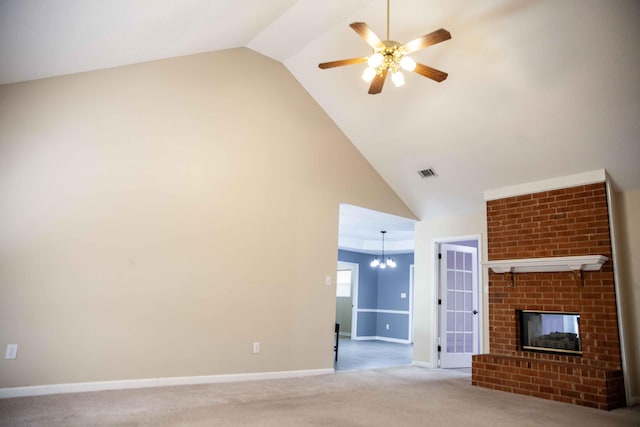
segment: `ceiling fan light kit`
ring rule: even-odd
[[[374,49],[374,53],[370,56],[367,62],[369,66],[363,73],[362,78],[366,81],[370,83],[376,75],[381,76],[385,70],[391,73],[393,82],[397,88],[405,83],[403,74],[400,72],[400,68],[409,71],[414,71],[416,67],[416,62],[411,58],[403,53],[402,47],[398,42],[388,40],[383,42],[381,48]]]
[[[363,22],[350,23],[350,27],[362,37],[373,49],[372,55],[368,57],[363,57],[320,63],[318,68],[325,69],[367,62],[368,66],[362,74],[362,79],[370,83],[369,94],[381,93],[387,74],[391,73],[391,79],[395,86],[399,87],[405,84],[404,76],[400,69],[413,72],[438,82],[445,80],[448,74],[439,70],[417,63],[408,55],[424,48],[450,39],[452,35],[446,30],[440,29],[402,45],[389,39],[389,10],[390,0],[387,0],[387,39],[383,41]]]

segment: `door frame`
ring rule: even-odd
[[[462,241],[475,240],[478,244],[478,266],[477,285],[479,306],[478,309],[480,311],[478,319],[478,345],[479,353],[483,353],[484,343],[484,298],[483,285],[484,273],[482,269],[481,260],[483,259],[482,238],[480,234],[469,235],[442,237],[432,239],[432,258],[431,263],[433,270],[433,282],[435,287],[434,298],[432,305],[434,310],[435,316],[432,328],[432,336],[435,337],[432,356],[435,362],[434,366],[440,369],[440,362],[438,346],[441,345],[439,333],[440,329],[440,310],[438,305],[438,301],[441,287],[439,261],[438,255],[439,251],[439,245],[442,243],[453,243]]]
[[[359,279],[359,264],[351,262],[343,261],[337,261],[337,269],[341,269],[341,265],[352,270],[353,271],[352,278],[352,318],[350,339],[355,339],[357,336],[358,293]]]
[[[409,341],[412,345],[414,342],[414,290],[415,268],[415,259],[414,263],[410,264],[410,272],[409,295],[409,303],[408,336]]]

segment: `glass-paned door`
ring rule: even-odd
[[[471,367],[471,354],[477,354],[479,346],[478,333],[478,276],[477,248],[443,243],[440,247],[440,303],[439,307],[440,339],[440,366],[444,368],[465,367]]]

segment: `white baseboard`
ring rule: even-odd
[[[405,340],[387,337],[379,336],[359,336],[357,337],[352,337],[353,340],[377,340],[396,343],[405,344],[411,344],[411,340]]]
[[[433,364],[430,362],[425,362],[413,360],[412,363],[413,366],[428,368],[434,368]]]
[[[248,381],[302,377],[329,374],[333,374],[335,369],[327,369],[284,371],[253,373],[176,377],[124,380],[77,383],[57,384],[19,387],[0,388],[0,399],[18,397],[68,393],[114,390],[169,386],[184,385],[218,383]]]

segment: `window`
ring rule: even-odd
[[[336,297],[351,297],[351,293],[352,271],[350,270],[337,270],[336,287]]]

